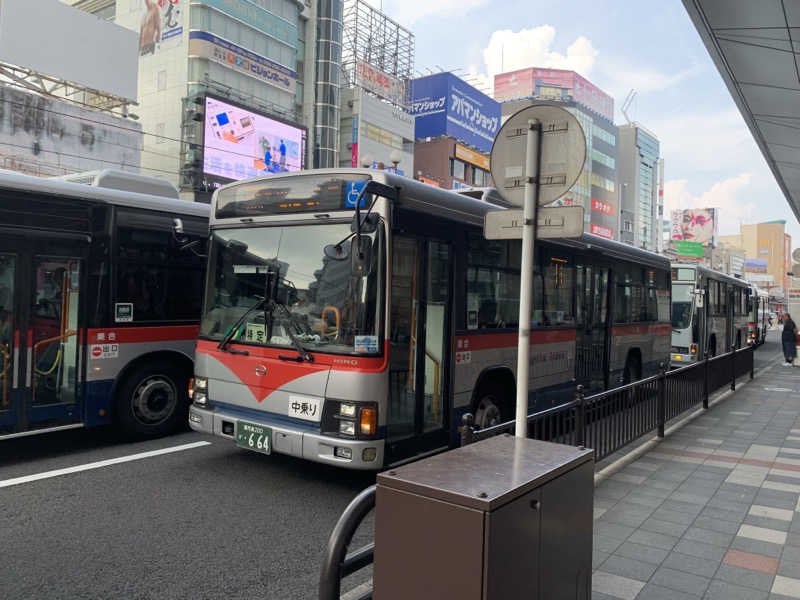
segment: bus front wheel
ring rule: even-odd
[[[136,438],[154,438],[173,432],[181,422],[185,422],[188,405],[188,376],[174,365],[149,362],[138,366],[126,376],[115,394],[115,404],[117,421],[122,429],[128,436]]]
[[[482,393],[476,405],[475,412],[475,424],[477,428],[483,429],[503,422],[503,416],[499,400],[497,395],[493,389],[489,389]]]

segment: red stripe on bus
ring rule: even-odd
[[[26,346],[30,348],[33,344],[33,331],[29,329],[28,331],[27,329],[27,334],[26,338],[27,342]]]
[[[514,332],[505,332],[503,333],[469,334],[456,336],[456,350],[478,350],[518,346],[518,334]],[[531,345],[573,341],[577,335],[574,329],[560,329],[558,330],[550,330],[530,331]]]
[[[314,350],[310,351],[315,359],[315,363],[337,370],[368,372],[380,372],[386,368],[389,352],[389,341],[384,339],[384,355],[380,357],[366,357],[360,356],[328,354]],[[297,352],[292,348],[280,348],[230,343],[229,345],[249,351],[249,356],[234,355],[216,350],[219,342],[206,340],[197,340],[196,352],[209,354],[219,359],[221,355],[237,357],[233,360],[243,360],[256,358],[280,360],[278,355],[293,355]],[[287,361],[281,361],[284,365]],[[220,361],[227,365],[225,361]]]
[[[646,323],[639,324],[618,326],[612,326],[612,336],[617,336],[641,334],[662,335],[671,335],[671,324],[657,323],[654,324]]]
[[[14,346],[18,347],[19,345],[20,338],[20,334],[19,330],[15,330],[14,333]]]
[[[199,325],[186,325],[184,326],[153,326],[92,329],[87,330],[88,343],[103,343],[111,341],[119,343],[132,343],[189,340],[196,339],[199,329]],[[102,333],[102,340],[97,336]],[[113,333],[113,340],[108,336]]]

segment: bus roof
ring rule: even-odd
[[[674,262],[670,264],[674,268],[692,269],[696,270],[702,275],[743,287],[750,287],[753,285],[746,280],[735,277],[709,268],[701,265],[688,263]]]
[[[173,184],[163,178],[150,176],[139,173],[117,169],[102,169],[71,174],[52,178],[67,181],[100,187],[141,193],[174,199],[180,199],[179,189]]]
[[[139,193],[89,185],[51,178],[43,178],[2,170],[0,174],[0,194],[4,191],[31,192],[51,197],[80,200],[105,204],[138,208],[208,218],[209,206],[205,204],[162,197]]]
[[[497,194],[482,190],[479,199],[466,194],[440,188],[386,171],[379,170],[348,168],[335,168],[270,175],[232,183],[222,187],[215,191],[212,201],[212,207],[216,206],[218,195],[246,181],[251,184],[262,179],[265,183],[275,180],[310,175],[336,175],[341,176],[368,175],[375,180],[393,187],[398,190],[397,204],[415,210],[463,223],[483,227],[484,217],[487,212],[495,210],[503,210],[509,206],[505,203],[501,205]],[[616,258],[635,261],[650,267],[668,269],[670,265],[669,260],[663,256],[622,243],[591,234],[584,233],[574,238],[547,239],[547,243],[579,249],[592,249],[612,258]],[[212,210],[211,219],[214,223],[214,214]]]

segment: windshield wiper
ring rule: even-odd
[[[250,355],[247,350],[230,349],[226,347],[230,342],[238,329],[249,315],[256,311],[260,307],[264,304],[266,298],[261,298],[246,311],[236,322],[222,339],[217,346],[217,349],[235,354]]]
[[[291,326],[295,327],[299,330],[300,328],[297,324],[290,310],[282,303],[275,300],[271,300],[272,307],[277,306],[281,307],[286,314],[290,324],[290,327],[285,328],[291,340],[293,345],[297,351],[299,356],[296,357],[284,355],[279,355],[278,358],[282,360],[293,360],[299,362],[313,362],[314,360],[313,356],[305,349],[302,343],[292,331]]]

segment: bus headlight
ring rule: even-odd
[[[351,436],[355,437],[355,422],[342,420],[343,421],[339,421],[339,433],[343,435]]]
[[[208,400],[206,392],[202,392],[197,390],[195,390],[194,394],[193,401],[197,406],[204,407],[208,406]]]
[[[339,415],[343,417],[350,418],[355,418],[356,414],[356,404],[346,403],[342,402],[339,406]]]
[[[194,389],[196,390],[207,391],[207,378],[201,377],[194,377]]]

